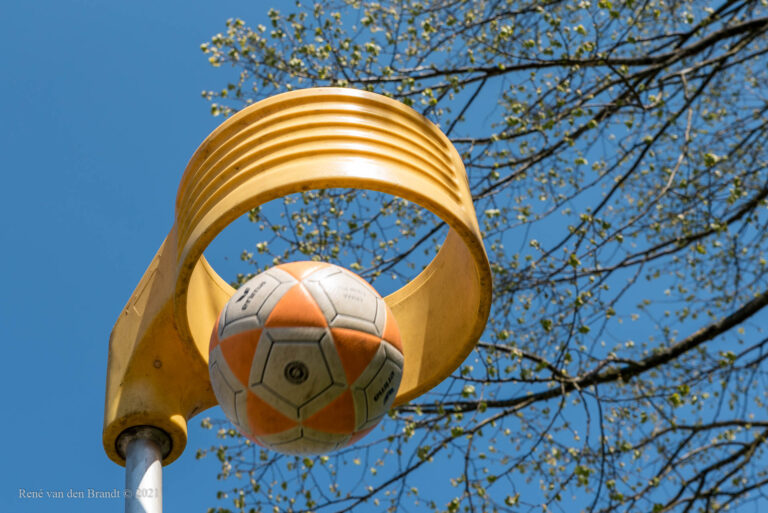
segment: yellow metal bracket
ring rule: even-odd
[[[165,465],[179,457],[186,444],[188,418],[216,404],[209,380],[207,366],[209,337],[218,313],[234,291],[208,264],[203,255],[205,248],[227,225],[253,208],[288,194],[311,189],[350,187],[382,191],[422,205],[449,224],[450,230],[438,254],[424,271],[398,291],[385,298],[398,320],[404,345],[405,369],[395,404],[402,404],[434,387],[460,365],[480,337],[488,317],[491,300],[491,276],[463,164],[448,138],[433,123],[401,103],[373,93],[341,88],[313,88],[281,94],[249,106],[225,121],[203,142],[192,157],[181,180],[176,201],[175,223],[120,315],[110,336],[103,442],[107,454],[115,463],[126,464],[115,443],[124,430],[145,424],[162,429],[171,437],[170,451],[162,458]]]

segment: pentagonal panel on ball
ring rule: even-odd
[[[244,416],[246,391],[244,387],[231,371],[218,346],[210,355],[209,366],[212,388],[222,410],[230,421],[237,427],[242,430],[247,429],[247,420]]]
[[[364,370],[351,387],[355,406],[355,430],[359,430],[369,419],[367,400],[365,392],[366,388],[377,375],[381,369],[386,359],[386,351],[383,344],[380,344],[375,354]]]
[[[317,302],[327,319],[329,326],[356,329],[379,336],[381,335],[381,329],[376,322],[380,308],[377,295],[368,285],[355,276],[339,270],[336,272],[316,277],[316,272],[303,282]]]
[[[392,358],[397,351],[386,351],[387,357],[384,362],[377,370],[374,376],[365,386],[355,389],[356,401],[364,401],[365,407],[365,421],[356,429],[364,429],[383,416],[388,410],[397,392],[402,376],[402,362]],[[387,342],[383,342],[382,347],[388,346]]]
[[[343,389],[343,381],[339,383],[334,376],[338,374],[338,370],[331,371],[320,343],[326,335],[325,330],[314,328],[274,328],[266,331],[270,344],[269,352],[264,363],[264,368],[260,382],[251,382],[251,390],[257,395],[283,413],[299,420],[308,417],[333,400]]]
[[[384,332],[387,313],[387,309],[386,304],[383,298],[376,296],[377,305],[377,309],[374,324],[376,331],[377,336],[383,336]]]
[[[342,446],[350,439],[350,435],[343,435],[318,431],[306,427],[302,427],[298,429],[293,429],[277,435],[272,435],[259,437],[260,441],[269,447],[287,454],[319,454],[332,451]]]
[[[303,436],[302,427],[298,424],[293,427],[277,433],[258,435],[258,441],[268,447],[276,447],[282,444],[289,444],[298,440]]]
[[[404,363],[404,357],[401,351],[396,348],[393,344],[386,340],[382,340],[382,344],[384,347],[386,352],[387,358],[393,361],[402,371]]]
[[[278,269],[271,269],[268,271],[260,274],[249,280],[238,289],[233,299],[228,302],[221,315],[219,326],[219,338],[222,339],[233,334],[248,330],[261,328],[275,305],[283,294],[295,284],[296,280],[287,273]]]

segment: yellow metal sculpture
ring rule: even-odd
[[[485,327],[491,302],[491,276],[463,164],[447,137],[433,124],[405,105],[377,94],[349,89],[317,88],[286,93],[259,102],[230,117],[205,140],[192,157],[181,180],[176,201],[175,223],[118,319],[110,338],[103,440],[106,453],[114,461],[125,466],[124,456],[116,445],[121,432],[139,426],[153,426],[167,432],[171,443],[162,461],[165,465],[177,459],[186,445],[188,418],[216,404],[209,380],[207,364],[209,338],[216,317],[234,290],[214,272],[203,256],[205,248],[228,224],[254,207],[285,195],[305,190],[338,187],[369,189],[396,195],[426,207],[450,225],[448,236],[430,265],[407,285],[385,298],[400,325],[405,357],[404,374],[395,404],[400,404],[420,395],[447,377],[468,355]]]

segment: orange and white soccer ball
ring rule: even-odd
[[[389,410],[400,384],[404,360],[399,332],[393,315],[381,296],[361,277],[339,266],[317,262],[296,262],[277,266],[259,274],[242,285],[224,307],[213,330],[209,352],[209,370],[214,392],[224,413],[243,435],[261,445],[276,451],[291,454],[314,454],[328,452],[353,443],[370,431]]]

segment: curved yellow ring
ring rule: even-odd
[[[432,123],[405,105],[375,93],[340,88],[317,88],[284,93],[249,106],[225,121],[202,143],[189,162],[179,187],[176,205],[176,223],[123,313],[137,324],[126,337],[119,318],[111,339],[104,435],[105,449],[113,460],[124,463],[112,448],[119,433],[129,425],[152,424],[169,432],[174,445],[164,464],[179,456],[187,440],[185,419],[214,404],[207,376],[207,353],[211,328],[222,307],[234,291],[206,263],[202,252],[227,225],[254,207],[291,193],[320,188],[351,187],[385,192],[422,205],[451,226],[447,238],[429,266],[406,286],[385,298],[397,318],[404,344],[405,370],[395,404],[406,402],[440,383],[467,357],[485,327],[491,302],[491,276],[463,165],[449,139]],[[175,331],[177,348],[164,349],[170,336],[169,330]],[[128,363],[113,365],[114,353],[127,356]],[[146,304],[141,312],[129,309],[143,300]],[[170,357],[172,369],[159,373]],[[179,385],[177,398],[168,390]],[[160,333],[164,343],[151,343]],[[117,385],[113,372],[124,378]]]

